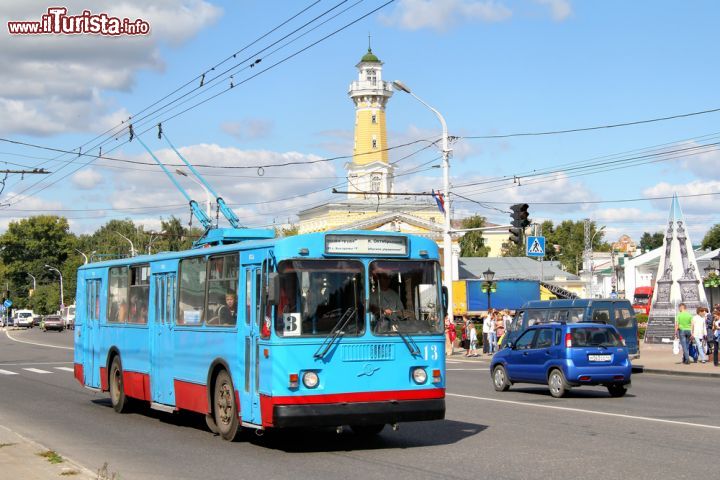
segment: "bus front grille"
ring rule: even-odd
[[[394,344],[357,344],[355,345],[342,345],[341,352],[342,361],[352,362],[355,361],[375,361],[394,360]]]

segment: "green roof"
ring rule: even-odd
[[[368,52],[361,58],[361,62],[381,63],[377,56],[373,54],[371,49],[369,48],[368,47]]]

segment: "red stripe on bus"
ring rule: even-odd
[[[148,401],[151,401],[150,382],[149,374],[127,371],[123,371],[123,383],[125,394],[130,397]]]
[[[368,402],[391,401],[419,400],[445,398],[445,389],[427,389],[423,390],[382,391],[372,392],[361,392],[334,394],[289,396],[280,396],[272,397],[264,395],[260,395],[261,412],[263,426],[272,426],[273,422],[273,406],[278,405],[328,404],[339,403],[355,403]]]
[[[100,376],[101,390],[104,391],[109,391],[108,382],[108,378],[107,369],[104,367],[100,367]]]
[[[82,385],[84,385],[83,365],[81,364],[75,363],[74,366],[74,376],[77,381]]]
[[[207,386],[203,384],[197,384],[174,379],[175,399],[176,408],[183,409],[205,414],[208,413],[208,405]]]

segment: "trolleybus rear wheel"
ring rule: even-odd
[[[239,425],[234,390],[231,378],[227,371],[223,370],[218,373],[215,382],[213,404],[214,419],[218,432],[224,440],[233,441],[239,430]]]
[[[214,415],[212,414],[206,414],[205,417],[206,424],[209,430],[214,434],[218,434],[219,432],[217,425],[215,422]]]
[[[112,362],[110,370],[109,383],[110,397],[114,410],[119,413],[124,413],[128,411],[130,406],[130,399],[125,395],[122,374],[122,368],[119,356],[115,356]]]
[[[383,424],[376,424],[374,425],[352,425],[350,426],[354,434],[360,436],[364,436],[368,437],[370,436],[374,436],[378,434],[384,429],[385,425]]]

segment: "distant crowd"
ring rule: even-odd
[[[483,355],[492,355],[498,350],[506,331],[511,330],[514,316],[514,312],[507,310],[499,310],[491,309],[477,322],[468,318],[460,317],[456,318],[456,323],[452,323],[447,316],[445,320],[446,338],[446,356],[454,355],[456,343],[465,351],[465,357],[480,357],[479,350],[481,346]],[[478,328],[482,335],[478,337]],[[460,331],[458,337],[458,326]]]
[[[695,362],[706,363],[712,354],[714,366],[718,366],[718,347],[720,343],[720,305],[715,305],[711,314],[708,308],[701,306],[696,308],[695,316],[687,310],[687,306],[683,303],[679,305],[675,326],[675,349],[679,352],[679,347],[682,347],[683,364],[689,364],[691,359]]]

